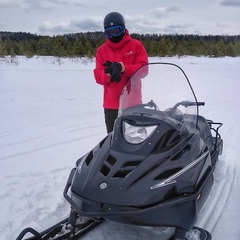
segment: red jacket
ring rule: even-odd
[[[142,43],[135,39],[131,38],[127,30],[124,36],[120,42],[116,43],[111,42],[107,37],[106,42],[100,46],[97,50],[96,57],[96,67],[94,70],[94,76],[97,83],[103,85],[104,88],[103,105],[104,108],[115,109],[119,109],[119,98],[122,90],[128,80],[133,74],[137,69],[143,65],[148,63],[148,58],[147,53]],[[104,69],[103,64],[106,60],[113,62],[122,62],[125,66],[125,71],[121,75],[121,81],[117,83],[118,82],[110,82],[110,76],[104,73]]]

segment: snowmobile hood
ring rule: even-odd
[[[77,168],[71,191],[84,198],[95,202],[102,203],[125,206],[145,206],[153,204],[176,197],[182,193],[193,193],[195,185],[200,173],[194,174],[194,168],[175,177],[172,182],[163,183],[165,180],[184,169],[187,160],[190,165],[192,158],[196,161],[200,168],[202,168],[204,161],[198,161],[207,159],[207,154],[202,154],[203,147],[200,143],[197,135],[187,135],[180,140],[174,143],[174,148],[170,147],[163,151],[159,151],[155,148],[149,147],[149,145],[143,146],[146,156],[139,150],[129,152],[125,151],[118,151],[124,147],[122,146],[111,148],[111,137],[107,138],[102,146],[99,145],[95,148],[83,158]],[[200,151],[194,151],[196,140],[198,142]],[[159,141],[153,139],[152,143],[158,148]],[[94,161],[98,161],[98,164],[94,164]],[[179,158],[175,163],[172,162]]]
[[[119,116],[115,123],[113,131],[88,153],[77,161],[77,168],[72,184],[72,193],[84,199],[100,204],[104,203],[113,205],[143,207],[153,205],[176,197],[181,195],[194,193],[195,188],[201,176],[211,163],[207,146],[197,131],[198,113],[198,105],[204,104],[198,102],[188,79],[182,69],[173,64],[159,63],[152,63],[144,66],[135,73],[123,89],[120,100]]]

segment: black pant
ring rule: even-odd
[[[118,109],[108,109],[104,108],[105,121],[107,132],[108,133],[112,132],[113,130],[115,119],[117,118],[118,114]]]

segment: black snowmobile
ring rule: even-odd
[[[63,194],[71,206],[70,216],[57,224],[40,233],[30,228],[24,229],[16,240],[23,239],[26,233],[30,232],[35,236],[27,238],[29,240],[46,239],[78,239],[87,232],[101,223],[107,221],[144,226],[157,227],[164,226],[174,228],[174,232],[170,239],[178,240],[193,239],[188,236],[193,231],[198,234],[198,239],[211,240],[211,234],[205,230],[195,226],[200,211],[206,201],[214,181],[213,174],[218,157],[222,153],[223,143],[218,130],[223,124],[208,120],[199,114],[199,106],[203,106],[205,102],[198,102],[192,87],[185,73],[179,66],[169,63],[151,63],[142,67],[134,74],[126,85],[122,92],[120,100],[119,116],[115,122],[114,130],[96,146],[76,162],[76,166],[71,172]]]

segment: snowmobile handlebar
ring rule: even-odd
[[[185,107],[196,106],[204,106],[205,104],[205,102],[198,102],[192,101],[194,102],[190,101],[183,101],[181,102],[180,102],[174,105],[176,106],[172,107],[175,109],[176,108],[179,106],[181,106],[181,105]]]
[[[204,106],[205,104],[205,102],[188,101],[182,101],[177,103],[176,103],[170,111],[168,111],[168,115],[169,113],[170,115],[175,112],[176,109],[180,106],[184,106],[186,108],[192,106]]]

